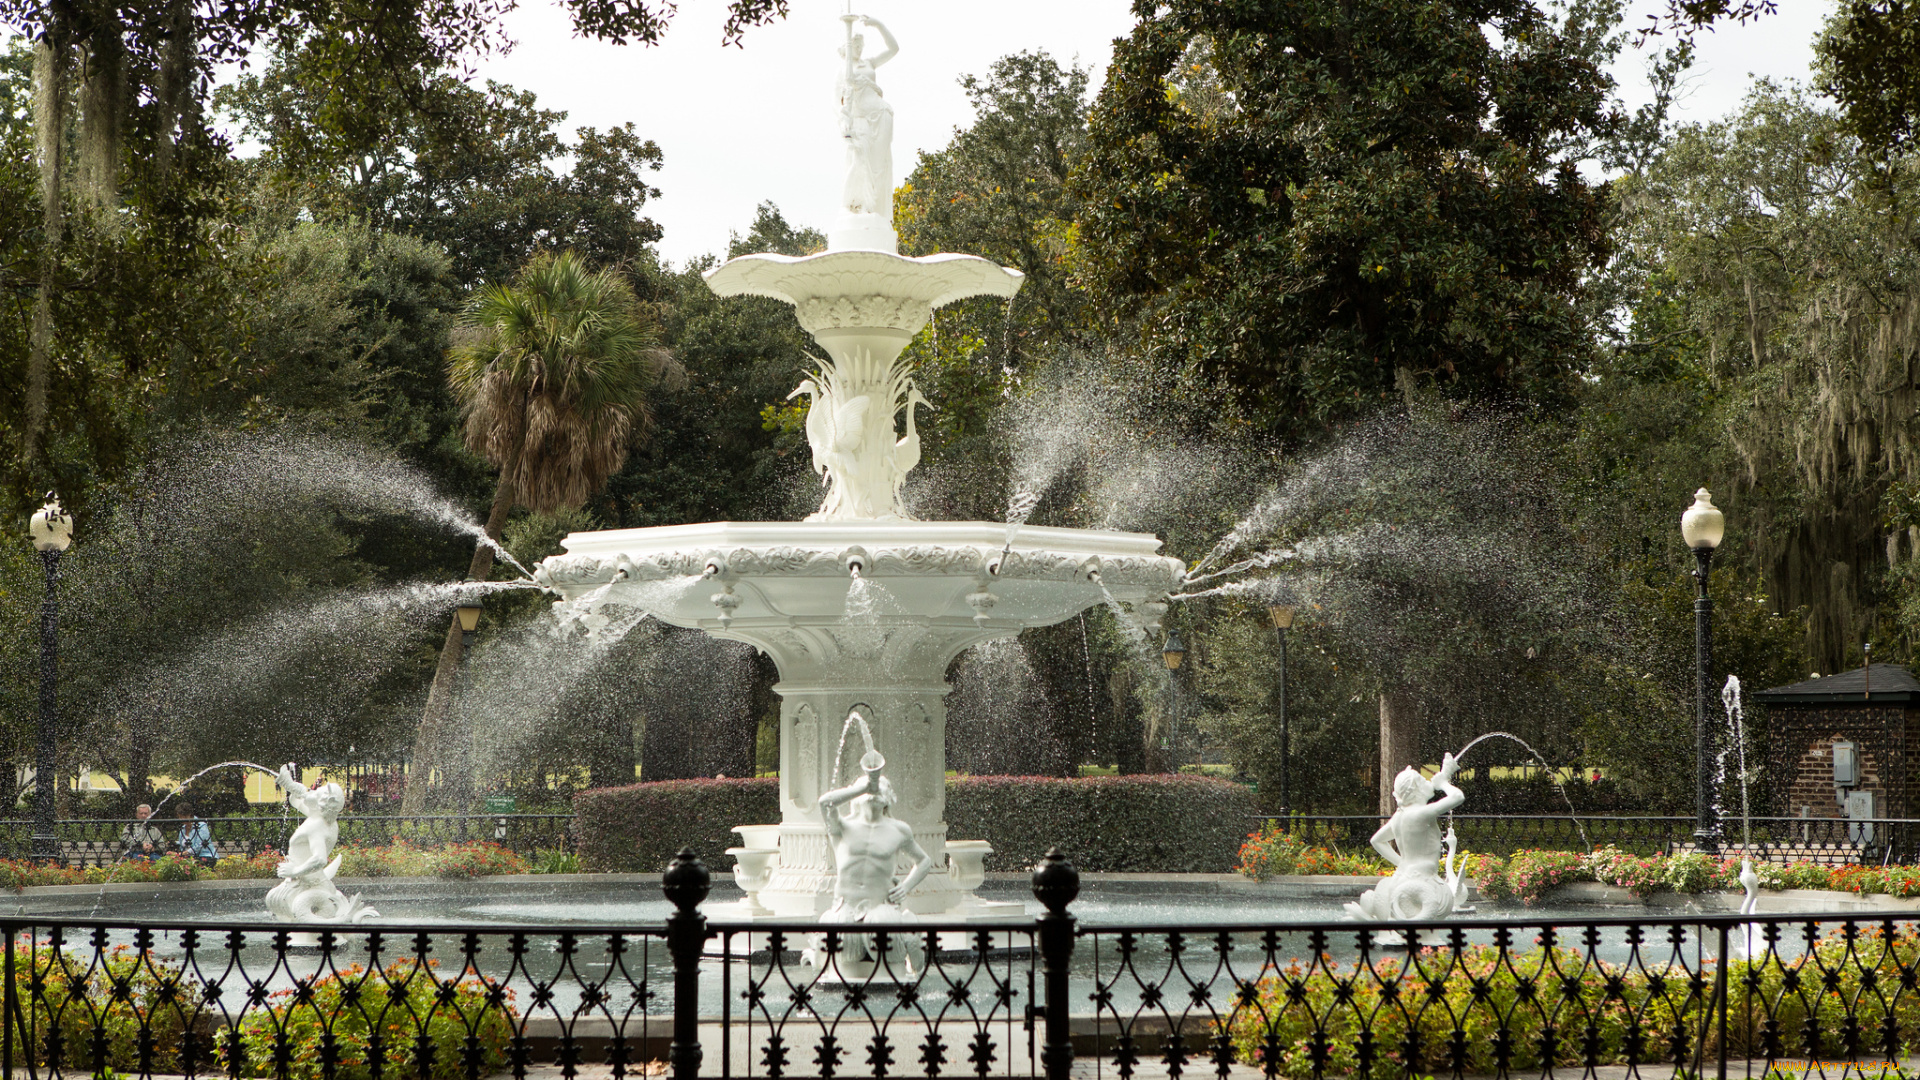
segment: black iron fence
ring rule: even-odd
[[[1640,855],[1667,854],[1693,848],[1696,822],[1692,817],[1618,816],[1571,817],[1567,815],[1454,814],[1449,819],[1466,851],[1505,856],[1524,849],[1586,850],[1588,845],[1613,846]],[[1920,862],[1920,819],[1755,818],[1751,820],[1753,857],[1782,862],[1802,861],[1829,864]],[[1313,841],[1363,848],[1384,819],[1373,815],[1295,815],[1291,820],[1269,815],[1256,820],[1288,822],[1290,830]],[[1722,822],[1720,847],[1735,854],[1743,850],[1742,827],[1738,821]]]
[[[511,813],[443,815],[346,815],[339,818],[341,841],[353,845],[378,846],[402,842],[422,846],[492,840],[524,855],[540,849],[572,850],[572,814]],[[127,836],[134,819],[70,819],[55,823],[64,862],[77,866],[105,865],[117,861],[127,854]],[[286,841],[300,818],[249,816],[206,819],[221,855],[252,855],[264,850],[284,851]],[[24,858],[31,848],[32,820],[0,820],[0,855]],[[180,830],[177,820],[156,818],[149,821],[170,844]]]
[[[593,1063],[612,1063],[614,1075],[782,1077],[801,1076],[1567,1076],[1888,1075],[1920,1041],[1920,930],[1896,915],[1709,915],[1576,919],[1514,915],[1423,924],[1080,925],[1072,913],[1079,877],[1057,852],[1033,875],[1039,915],[1002,923],[925,922],[885,925],[707,921],[708,871],[685,851],[662,881],[673,912],[663,926],[358,926],[301,934],[283,925],[141,924],[0,919],[5,968],[0,974],[0,1070],[7,1076],[517,1077],[557,1065],[566,1077]]]

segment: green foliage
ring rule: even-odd
[[[1875,183],[1856,141],[1833,112],[1801,91],[1761,82],[1737,114],[1721,122],[1682,129],[1648,173],[1623,184],[1627,238],[1661,273],[1652,286],[1672,295],[1649,298],[1648,338],[1686,343],[1706,392],[1686,395],[1705,404],[1704,428],[1730,457],[1715,469],[1730,484],[1715,487],[1746,531],[1734,551],[1758,572],[1778,611],[1806,608],[1808,645],[1814,670],[1835,671],[1859,663],[1861,641],[1873,637],[1882,659],[1907,660],[1913,652],[1913,632],[1885,617],[1884,569],[1912,559],[1912,544],[1887,535],[1891,485],[1920,469],[1920,389],[1908,369],[1920,264],[1913,247],[1915,174],[1904,168]]]
[[[183,1072],[182,1053],[198,1003],[189,992],[183,1002],[184,978],[178,963],[120,945],[87,956],[49,946],[17,947],[11,992],[23,1011],[23,1037],[15,1052],[38,1064],[56,1065],[83,1073],[94,1067],[97,1045],[108,1069],[132,1072],[168,1069]],[[198,1048],[202,1066],[207,1052],[203,1038]]]
[[[482,876],[577,872],[577,859],[564,852],[543,851],[538,856],[544,869],[537,869],[531,860],[501,845],[486,840],[424,848],[400,840],[389,846],[344,845],[335,850],[342,860],[340,878],[389,877],[433,877],[458,880]],[[22,860],[0,859],[0,889],[17,890],[35,886],[224,880],[274,879],[283,856],[270,848],[251,855],[233,855],[221,858],[211,868],[173,852],[154,860],[127,860],[104,866],[81,868]],[[576,870],[552,869],[566,864],[572,858]]]
[[[1083,206],[1073,260],[1098,305],[1140,313],[1153,342],[1225,384],[1262,429],[1310,438],[1332,419],[1366,413],[1415,386],[1437,386],[1454,396],[1506,396],[1560,402],[1587,345],[1576,311],[1582,274],[1602,264],[1609,251],[1606,189],[1582,178],[1576,166],[1589,144],[1610,132],[1608,41],[1553,21],[1532,3],[1485,4],[1405,0],[1356,6],[1324,0],[1284,6],[1187,0],[1147,10],[1117,50],[1089,122],[1088,151],[1071,187]]]
[[[1603,768],[1638,807],[1675,810],[1691,806],[1695,734],[1693,687],[1695,583],[1676,570],[1623,582],[1619,599],[1627,648],[1605,665],[1603,690],[1595,695],[1580,730],[1592,763]],[[1779,613],[1738,564],[1717,569],[1709,581],[1713,601],[1715,669],[1739,675],[1747,693],[1806,678],[1805,624],[1799,612]],[[1751,777],[1754,814],[1765,813],[1776,793],[1762,767],[1768,757],[1770,717],[1766,709],[1748,709],[1746,760]],[[1729,757],[1729,777],[1737,771],[1737,758]],[[1717,712],[1710,719],[1718,725],[1724,720]],[[1737,798],[1737,786],[1729,785],[1730,797]]]
[[[1851,1059],[1859,1049],[1853,1031],[1883,1032],[1902,1045],[1920,1035],[1920,1003],[1873,989],[1899,977],[1920,957],[1920,938],[1907,928],[1890,935],[1847,928],[1824,936],[1806,954],[1785,959],[1773,949],[1752,960],[1727,960],[1725,1005],[1698,989],[1700,976],[1691,981],[1643,964],[1616,965],[1593,959],[1577,946],[1548,946],[1521,953],[1485,946],[1425,949],[1412,955],[1340,963],[1325,959],[1293,962],[1257,983],[1255,993],[1234,1006],[1224,1033],[1243,1060],[1261,1062],[1283,1077],[1362,1073],[1363,1047],[1373,1051],[1372,1064],[1410,1073],[1592,1067],[1646,1060],[1646,1031],[1703,1032],[1706,1056]],[[1583,1031],[1582,1039],[1554,1037],[1570,1027]]]
[[[1254,806],[1246,786],[1206,777],[1161,775],[1072,778],[1020,777],[959,777],[947,784],[946,818],[952,838],[985,839],[995,848],[986,865],[993,870],[1017,870],[1037,864],[1049,848],[1058,845],[1080,870],[1088,872],[1224,872],[1231,869],[1233,856]]]
[[[1188,776],[1060,778],[1033,777],[959,777],[947,782],[946,818],[952,838],[985,839],[994,846],[988,869],[1018,869],[1035,864],[1051,846],[1059,845],[1083,872],[1222,872],[1229,869],[1245,818],[1252,814],[1251,797],[1244,787],[1224,781]],[[581,792],[575,798],[575,839],[583,867],[591,871],[659,872],[684,845],[711,860],[737,842],[730,825],[778,821],[778,779],[768,779],[668,781]]]
[[[574,842],[584,869],[593,872],[662,872],[681,847],[690,847],[715,865],[724,850],[738,845],[738,837],[730,831],[733,825],[778,822],[778,778],[713,780],[675,780],[582,791],[575,796]]]
[[[581,858],[577,853],[562,849],[551,849],[543,848],[536,850],[530,861],[531,865],[527,872],[534,874],[577,874],[583,871]]]
[[[503,1068],[515,1029],[511,991],[497,991],[465,969],[448,978],[435,971],[439,962],[406,959],[374,971],[354,964],[335,974],[301,979],[299,987],[273,992],[265,1009],[249,1010],[236,1028],[219,1031],[225,1045],[235,1045],[244,1076],[283,1076],[304,1080],[336,1077],[353,1080],[406,1072],[442,1080]],[[422,1050],[431,1050],[430,1066],[421,1068]],[[323,1048],[338,1056],[330,1064]]]
[[[571,143],[558,131],[567,114],[538,108],[533,94],[494,82],[478,91],[447,71],[421,77],[417,93],[391,93],[359,123],[345,124],[323,82],[330,77],[310,48],[281,48],[258,73],[247,73],[217,91],[213,102],[236,118],[244,135],[265,145],[256,167],[264,187],[327,220],[360,219],[381,232],[408,233],[451,253],[456,278],[467,285],[505,282],[537,252],[572,249],[600,266],[630,262],[661,235],[658,226],[640,212],[659,193],[645,178],[662,165],[657,144],[639,137],[631,123],[604,131],[582,127]],[[571,169],[556,172],[555,162],[571,159]]]
[[[344,846],[337,851],[343,858],[340,877],[431,877],[456,880],[503,874],[525,874],[533,872],[533,865],[527,858],[488,840],[428,847],[417,846],[397,840],[393,845],[373,847]]]
[[[1842,0],[1816,43],[1821,90],[1841,103],[1847,131],[1860,140],[1868,153],[1885,160],[1913,150],[1916,120],[1920,118],[1920,83],[1915,74],[1920,68],[1920,10],[1900,0]]]
[[[686,387],[655,402],[658,436],[634,452],[592,508],[609,527],[640,527],[710,520],[777,520],[801,517],[818,507],[819,488],[810,471],[810,453],[803,433],[805,401],[786,399],[801,379],[812,342],[796,323],[789,305],[765,298],[720,299],[701,277],[713,262],[699,259],[672,273],[648,259],[633,267],[637,292],[660,313],[663,338],[685,370]],[[729,255],[763,251],[802,256],[825,246],[818,231],[788,223],[773,204],[761,204],[747,235],[734,237]]]
[[[1058,346],[1082,323],[1086,296],[1068,283],[1067,253],[1079,207],[1066,184],[1084,148],[1090,70],[1078,67],[1063,68],[1046,52],[1021,52],[995,60],[984,79],[967,74],[959,81],[977,115],[943,150],[923,153],[895,199],[895,225],[904,251],[918,256],[944,251],[973,253],[1021,270],[1027,277],[1010,305],[989,303],[965,321],[974,328],[992,331],[1000,361],[1017,369],[1034,352]]]

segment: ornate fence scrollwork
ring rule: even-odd
[[[1613,1077],[1893,1074],[1920,1043],[1920,927],[1903,913],[1728,915],[1675,912],[1574,919],[1526,911],[1438,923],[1091,924],[1072,915],[1082,882],[1058,851],[1043,861],[1032,882],[1042,915],[1010,922],[827,925],[804,921],[707,921],[708,871],[684,851],[662,881],[673,915],[649,926],[370,925],[322,929],[311,945],[282,925],[0,917],[5,953],[0,992],[0,1071],[9,1076],[507,1077],[608,1062],[616,1075],[755,1077],[931,1076]]]

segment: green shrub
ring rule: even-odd
[[[490,990],[479,979],[446,979],[406,958],[375,974],[357,965],[325,977],[303,979],[299,987],[273,993],[266,1009],[249,1011],[239,1025],[238,1040],[243,1075],[312,1080],[325,1076],[340,1080],[371,1080],[376,1055],[381,1076],[420,1075],[416,1062],[422,1036],[432,1048],[431,1065],[424,1075],[440,1080],[471,1075],[467,1058],[478,1075],[490,1075],[504,1066],[514,1026],[510,991],[502,991],[500,1002],[489,1001]],[[322,1046],[330,1046],[339,1062],[329,1071],[323,1060]],[[284,1075],[276,1071],[283,1043],[288,1066]],[[222,1044],[233,1044],[232,1029],[221,1030]],[[381,1044],[376,1051],[372,1038],[377,1031]]]
[[[185,1001],[180,997],[182,974],[179,965],[119,944],[102,953],[70,953],[46,945],[17,953],[14,980],[15,997],[27,1014],[25,1030],[32,1033],[24,1048],[36,1063],[48,1064],[50,1053],[56,1054],[59,1064],[84,1076],[95,1067],[95,1031],[99,1032],[99,1052],[109,1070],[139,1070],[143,1040],[149,1043],[153,1071],[181,1072],[180,1056],[189,1018],[200,1006],[190,990]],[[200,1067],[204,1070],[209,1049],[203,1039],[199,1045]]]
[[[1082,872],[1230,872],[1254,808],[1252,792],[1245,786],[1214,778],[1182,775],[1132,775],[1082,778],[1004,777],[955,778],[947,784],[948,837],[987,840],[995,848],[987,863],[988,870],[1018,870],[1034,865],[1056,844]]]
[[[1014,870],[1035,864],[1051,846],[1059,845],[1083,872],[1225,872],[1231,870],[1248,819],[1254,812],[1251,793],[1244,786],[1206,777],[1157,775],[1083,778],[1003,777],[954,778],[948,782],[946,814],[949,838],[986,840],[994,846],[988,870]],[[690,846],[716,868],[725,864],[720,854],[740,841],[731,826],[778,822],[778,779],[664,781],[581,792],[575,799],[577,845],[583,866],[592,871],[660,872],[682,846]]]
[[[739,836],[730,831],[734,825],[768,824],[780,821],[777,778],[749,779],[664,781],[582,791],[575,796],[575,840],[582,864],[591,871],[661,873],[682,846],[692,847],[713,868],[725,866],[724,849],[740,845]]]
[[[1363,1073],[1362,1054],[1373,1054],[1372,1072],[1398,1075],[1515,1073],[1658,1060],[1667,1050],[1649,1045],[1649,1032],[1707,1032],[1706,1058],[1719,1055],[1719,1025],[1703,1023],[1702,1009],[1712,1000],[1670,969],[1597,961],[1578,949],[1562,946],[1515,953],[1478,945],[1344,964],[1324,959],[1309,966],[1293,960],[1255,985],[1253,993],[1234,1004],[1224,1032],[1241,1059],[1263,1064],[1271,1054],[1277,1074],[1288,1078]],[[1728,964],[1727,1008],[1719,1013],[1729,1056],[1845,1059],[1861,1052],[1862,1031],[1911,1047],[1920,1036],[1920,999],[1874,989],[1894,984],[1920,960],[1920,939],[1904,928],[1889,939],[1874,928],[1848,929],[1828,933],[1809,954],[1784,960],[1776,953]]]
[[[554,849],[540,848],[532,855],[530,874],[574,874],[582,872],[581,859],[577,854],[563,849]]]

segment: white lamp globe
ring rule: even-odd
[[[1684,512],[1681,521],[1681,529],[1687,546],[1693,550],[1717,548],[1723,539],[1725,523],[1723,513],[1713,505],[1710,492],[1703,487],[1696,491],[1694,503]]]
[[[72,540],[73,521],[71,515],[63,511],[55,494],[49,491],[47,503],[30,518],[30,536],[35,550],[61,552],[68,548]]]

